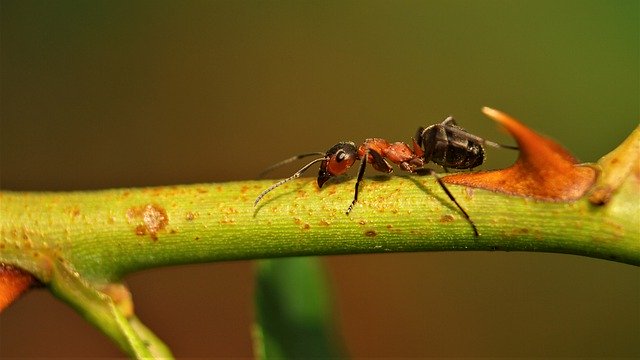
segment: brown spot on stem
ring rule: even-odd
[[[221,209],[221,212],[225,214],[234,214],[238,213],[238,210],[236,208],[232,207],[226,207]]]
[[[80,209],[78,207],[74,207],[70,209],[70,215],[75,218],[76,216],[77,218],[80,214]]]
[[[169,222],[169,219],[164,208],[156,204],[149,204],[139,207],[133,207],[128,210],[126,215],[129,222],[137,222],[137,223],[134,229],[135,235],[142,236],[149,234],[152,240],[156,241],[158,238],[157,233],[166,227]]]
[[[454,217],[450,214],[445,214],[447,215],[443,215],[440,219],[440,222],[445,223],[451,222],[454,221]]]
[[[143,225],[138,225],[137,227],[136,225],[135,231],[136,235],[141,236],[145,235],[146,233],[146,227]]]
[[[185,219],[188,221],[192,221],[197,217],[197,213],[191,212],[187,212]]]
[[[365,236],[369,237],[373,237],[377,236],[377,232],[375,230],[371,229],[364,232]]]
[[[37,285],[38,283],[37,279],[29,273],[16,267],[9,265],[0,264],[0,313],[19,297],[22,294],[32,287]]]
[[[484,107],[483,112],[506,128],[517,141],[520,151],[519,159],[510,167],[502,170],[471,173],[461,173],[447,176],[443,178],[444,182],[495,191],[514,195],[554,201],[570,201],[578,199],[588,191],[595,181],[597,172],[593,167],[577,165],[576,159],[560,145],[553,141],[540,135],[506,114],[490,108]]]
[[[235,224],[236,222],[236,220],[225,215],[220,221],[221,224]]]

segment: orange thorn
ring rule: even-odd
[[[510,116],[495,109],[484,107],[482,110],[486,115],[502,125],[515,139],[518,144],[520,151],[519,157],[511,167],[502,170],[452,174],[442,178],[447,183],[485,189],[520,196],[553,201],[571,201],[582,197],[591,187],[595,181],[597,173],[595,168],[588,166],[578,165],[576,160],[570,153],[557,143],[538,134]]]
[[[0,264],[0,313],[19,297],[24,292],[37,283],[37,281],[35,277],[29,273],[18,268],[8,265]]]

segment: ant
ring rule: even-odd
[[[475,237],[479,236],[476,226],[467,213],[457,201],[445,185],[441,178],[434,170],[424,167],[427,163],[432,162],[443,167],[447,173],[449,168],[458,169],[472,169],[482,164],[485,158],[483,145],[499,148],[504,148],[517,150],[518,147],[495,143],[469,133],[456,124],[455,118],[449,116],[441,123],[424,128],[419,126],[412,147],[402,142],[390,143],[386,140],[381,138],[369,138],[357,147],[353,142],[339,142],[324,153],[320,152],[301,154],[284,160],[268,168],[260,174],[261,176],[274,169],[299,159],[315,155],[322,156],[308,163],[291,176],[274,184],[262,192],[255,200],[254,207],[269,192],[289,181],[297,178],[314,164],[321,162],[316,184],[321,188],[331,178],[345,173],[356,161],[360,160],[359,170],[355,186],[354,197],[346,212],[347,216],[351,212],[358,198],[359,185],[362,180],[367,162],[376,170],[385,173],[390,173],[394,170],[388,162],[396,164],[401,170],[420,175],[432,175],[449,198],[458,208],[472,227]]]

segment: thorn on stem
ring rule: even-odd
[[[593,166],[578,165],[576,160],[570,153],[557,143],[538,134],[518,121],[506,114],[494,109],[485,107],[481,110],[488,116],[503,126],[516,140],[520,149],[520,155],[514,164],[509,168],[493,171],[485,171],[474,173],[460,173],[443,177],[443,181],[447,183],[479,188],[520,196],[553,201],[573,201],[583,196],[592,186],[596,179],[597,171]]]

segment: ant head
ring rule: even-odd
[[[354,163],[358,158],[358,150],[353,142],[340,142],[328,150],[325,155],[325,160],[322,161],[318,175],[317,182],[319,187],[322,187],[324,183],[332,177],[340,175],[346,172]]]

